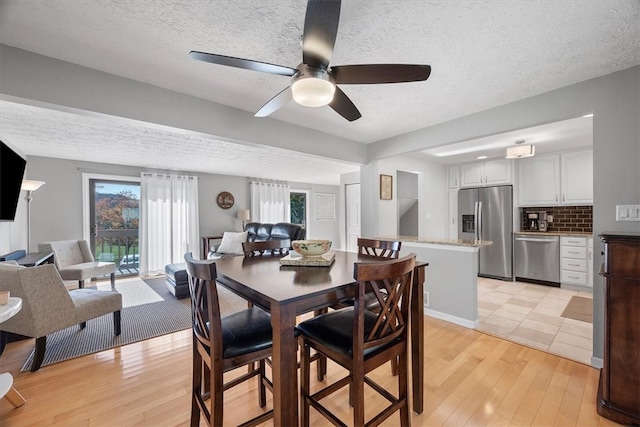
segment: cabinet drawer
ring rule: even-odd
[[[564,245],[578,246],[585,247],[587,238],[581,237],[561,237],[561,244]]]
[[[561,256],[564,258],[569,258],[586,259],[586,247],[562,246],[561,249]]]
[[[586,272],[569,271],[563,270],[561,272],[561,283],[570,283],[575,284],[586,285],[587,281],[587,276]]]
[[[586,260],[567,258],[562,258],[561,267],[562,270],[566,270],[583,272],[587,272],[587,262]]]

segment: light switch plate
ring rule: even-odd
[[[640,221],[640,205],[616,205],[616,221]]]

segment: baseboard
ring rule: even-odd
[[[466,319],[454,316],[444,313],[425,308],[424,313],[429,316],[452,323],[471,329],[475,329],[477,325],[476,326],[476,322]]]
[[[599,369],[603,368],[603,360],[602,358],[598,358],[594,356],[592,356],[591,359],[591,366],[595,368]]]

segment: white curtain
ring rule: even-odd
[[[291,217],[290,210],[290,189],[289,185],[285,184],[262,182],[250,182],[251,194],[251,217],[252,221],[266,223],[289,222]]]
[[[142,173],[141,178],[141,213],[140,236],[140,271],[141,275],[160,273],[164,272],[165,264],[184,262],[184,254],[189,251],[193,252],[194,257],[199,257],[199,226],[198,203],[198,177]]]

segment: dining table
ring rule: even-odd
[[[272,360],[274,426],[298,426],[298,377],[291,372],[297,372],[297,340],[295,332],[296,316],[326,308],[343,299],[356,297],[354,266],[355,262],[376,262],[376,260],[353,252],[333,250],[327,254],[333,254],[334,262],[329,266],[299,266],[281,265],[279,256],[245,257],[226,257],[216,261],[217,282],[248,301],[270,313],[273,337]],[[423,410],[424,359],[423,355],[424,335],[423,290],[427,263],[417,261],[414,271],[410,313],[410,341],[411,363],[410,372],[412,395],[412,410],[420,414]]]

